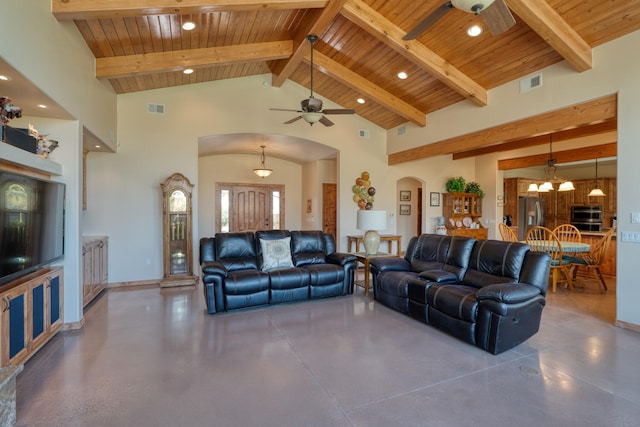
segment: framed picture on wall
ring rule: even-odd
[[[411,205],[405,204],[401,204],[400,207],[400,215],[410,215],[411,213]]]
[[[440,206],[440,193],[436,192],[430,192],[430,206]]]
[[[400,191],[400,201],[410,201],[411,199],[411,191]]]

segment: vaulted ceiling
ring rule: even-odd
[[[480,16],[454,9],[414,41],[405,41],[401,38],[427,15],[442,5],[443,0],[262,0],[137,0],[52,0],[52,12],[59,21],[73,20],[96,59],[96,78],[108,81],[118,94],[268,73],[272,73],[272,86],[279,87],[288,79],[308,88],[310,83],[308,34],[316,34],[314,91],[319,97],[329,99],[387,130],[410,121],[422,127],[427,125],[426,114],[466,99],[480,108],[489,102],[486,91],[563,60],[577,73],[593,68],[592,48],[640,29],[640,3],[634,0],[505,0],[517,23],[501,35],[491,35]],[[486,27],[479,37],[469,37],[465,31],[472,23]],[[196,23],[195,29],[186,32],[181,25],[188,21]],[[401,81],[396,75],[403,70],[409,77]],[[195,71],[189,75],[182,73],[187,67]],[[366,104],[356,103],[362,97]]]

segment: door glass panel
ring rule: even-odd
[[[221,232],[229,232],[229,190],[221,190],[221,197],[220,201],[221,213],[221,222],[220,220],[221,228]]]
[[[272,194],[272,221],[271,221],[273,229],[280,229],[280,191],[273,191]]]

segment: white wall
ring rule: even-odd
[[[162,276],[161,203],[160,183],[174,172],[181,172],[194,183],[194,251],[196,255],[198,238],[213,233],[211,188],[212,182],[201,182],[201,178],[228,181],[253,178],[250,171],[257,164],[257,156],[234,156],[235,168],[223,162],[229,159],[220,156],[198,159],[198,139],[203,136],[220,134],[251,133],[284,134],[318,142],[339,149],[336,172],[338,183],[343,175],[351,176],[353,170],[370,169],[377,183],[381,201],[376,207],[391,209],[393,205],[394,181],[387,179],[385,131],[357,116],[347,116],[336,118],[334,127],[311,127],[304,123],[283,126],[280,113],[269,111],[269,107],[295,104],[309,95],[306,89],[292,82],[285,83],[282,88],[263,87],[266,75],[120,95],[118,99],[118,140],[120,145],[116,154],[91,153],[88,159],[87,183],[89,195],[85,223],[85,233],[110,235],[110,282],[158,279]],[[302,228],[302,175],[300,167],[268,156],[267,163],[274,171],[272,183],[285,179],[298,182],[287,182],[286,205],[287,228]],[[355,226],[356,208],[351,199],[351,184],[338,184],[339,245],[346,249],[346,235],[357,233]],[[166,115],[155,115],[146,113],[147,102],[166,104]],[[371,139],[363,140],[358,138],[359,129],[369,129]],[[336,106],[325,100],[325,107]]]
[[[515,81],[489,91],[489,106],[477,107],[466,101],[428,115],[426,129],[408,124],[405,135],[398,136],[395,129],[388,132],[389,152],[396,152],[528,117],[612,94],[618,93],[618,226],[621,231],[640,231],[640,224],[630,224],[631,211],[640,212],[640,191],[635,183],[640,182],[640,168],[633,164],[640,155],[640,119],[640,88],[637,77],[640,73],[640,55],[636,55],[640,41],[640,30],[594,49],[594,66],[592,70],[577,74],[564,62],[544,69],[544,87],[519,95],[519,83]],[[640,256],[640,245],[618,240],[617,275],[617,317],[620,321],[640,325],[640,288],[636,283],[634,263]],[[487,194],[483,204],[485,221],[491,221],[492,231],[502,214],[496,203],[502,187],[502,173],[496,171],[497,155],[478,156],[470,176],[480,183]],[[423,164],[421,177],[433,176],[429,167],[433,162],[432,158],[405,164]],[[466,164],[462,161],[449,162],[453,168],[466,171]]]
[[[60,23],[51,14],[51,0],[30,0],[26,1],[0,0],[0,27],[5,37],[0,46],[0,56],[73,116],[81,121],[84,126],[111,148],[115,148],[116,122],[116,96],[109,84],[98,81],[95,77],[95,59],[72,21]]]

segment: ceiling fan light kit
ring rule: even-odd
[[[493,35],[497,35],[503,33],[513,26],[516,22],[509,8],[504,0],[452,0],[444,3],[421,21],[404,36],[402,40],[414,40],[431,27],[453,9],[458,9],[469,13],[473,13],[482,17],[485,23]]]
[[[495,0],[451,0],[452,5],[456,8],[468,12],[473,13],[477,15],[484,9],[491,5]]]

